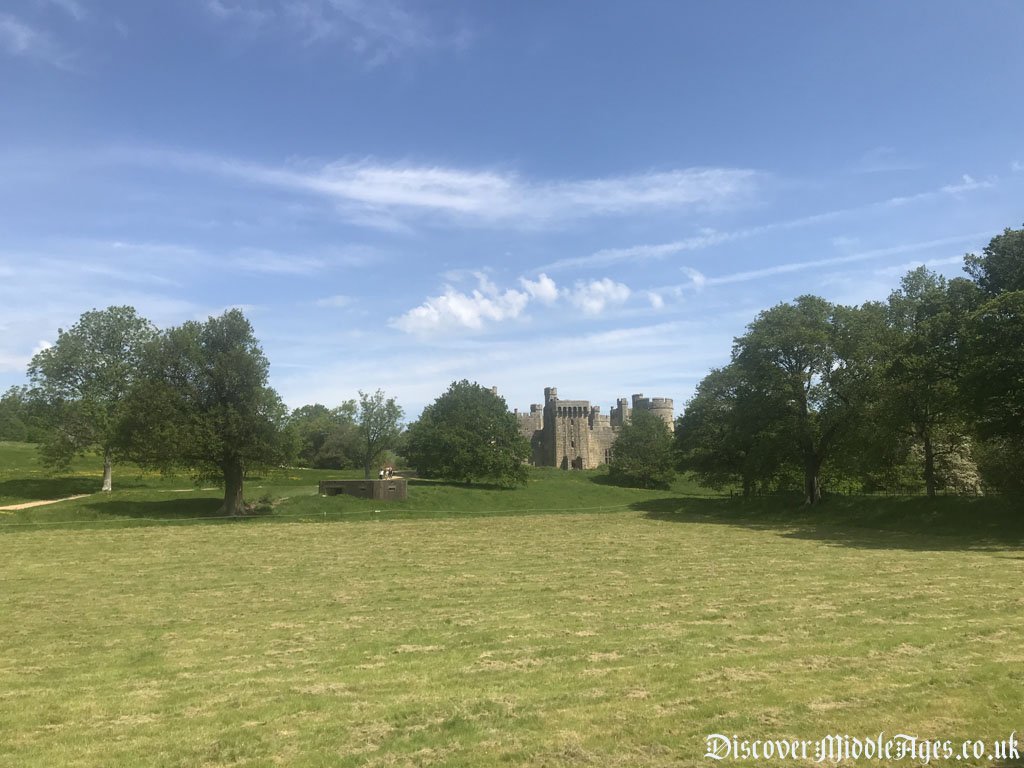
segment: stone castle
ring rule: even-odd
[[[647,410],[663,419],[670,430],[673,429],[673,400],[669,398],[647,398],[640,394],[632,395],[632,402],[621,397],[608,415],[600,414],[600,406],[593,406],[586,400],[559,400],[556,387],[549,387],[544,389],[544,404],[531,404],[529,413],[515,412],[521,434],[530,441],[532,451],[530,463],[535,466],[558,467],[562,469],[591,469],[610,462],[612,446],[623,424],[628,423],[635,409]]]

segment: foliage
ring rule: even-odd
[[[360,391],[356,417],[357,453],[366,478],[373,477],[373,466],[377,463],[384,452],[393,448],[397,445],[402,432],[401,421],[404,416],[404,411],[393,398],[386,398],[382,390],[370,394]]]
[[[736,340],[733,357],[744,378],[756,394],[768,427],[786,441],[803,470],[805,501],[810,504],[821,500],[821,478],[827,462],[844,447],[855,430],[858,416],[874,393],[874,363],[885,327],[881,307],[872,304],[857,308],[835,306],[817,296],[802,296],[791,304],[780,304],[760,314],[748,327],[747,333]]]
[[[989,296],[995,296],[1003,292],[1024,291],[1024,229],[1015,230],[1007,228],[1002,234],[994,237],[984,249],[982,255],[969,254],[965,256],[965,271],[970,275],[981,290]]]
[[[966,358],[963,385],[964,396],[976,419],[978,431],[984,438],[999,437],[1024,445],[1024,291],[1014,291],[1001,294],[982,305],[968,320],[964,333],[965,354]]]
[[[668,488],[674,478],[677,459],[674,449],[672,434],[663,420],[656,415],[642,409],[634,409],[630,421],[622,426],[613,446],[609,470],[611,480],[622,485],[644,488]]]
[[[737,364],[732,363],[721,369],[715,369],[701,381],[694,396],[687,404],[683,415],[676,421],[675,444],[681,469],[692,472],[707,486],[719,489],[739,483],[742,487],[744,496],[750,496],[758,486],[765,490],[776,477],[786,458],[788,447],[774,424],[767,417],[774,410],[754,387]]]
[[[28,442],[37,443],[42,441],[45,436],[45,431],[40,416],[38,403],[32,399],[29,388],[12,386],[0,397],[0,441]]]
[[[296,434],[296,461],[300,466],[324,469],[341,469],[359,465],[356,417],[357,405],[355,400],[347,400],[340,406],[332,409],[320,404],[307,405],[296,409],[289,415],[289,424]]]
[[[424,476],[470,483],[487,479],[507,486],[526,482],[527,474],[525,463],[531,453],[528,441],[520,435],[515,416],[509,412],[504,399],[476,383],[463,380],[451,384],[446,392],[425,408],[418,421],[409,426],[406,449],[407,460]]]
[[[927,494],[933,497],[941,484],[936,462],[969,460],[969,451],[963,450],[969,430],[959,394],[958,379],[961,354],[957,339],[975,298],[973,286],[965,280],[948,281],[923,267],[910,271],[902,280],[900,289],[890,295],[886,309],[886,316],[889,333],[880,366],[885,386],[880,386],[877,406],[865,423],[872,433],[862,445],[884,451],[886,447],[877,445],[880,440],[892,445],[903,444],[914,451],[904,451],[905,457],[918,457],[921,475]]]
[[[33,386],[32,395],[40,405],[40,413],[47,426],[41,451],[51,466],[65,468],[74,456],[93,449],[101,451],[105,458],[104,491],[111,491],[111,464],[117,452],[118,425],[127,394],[139,378],[141,354],[144,345],[157,333],[151,323],[129,306],[111,306],[106,309],[87,312],[67,331],[59,330],[57,340],[52,346],[37,353],[30,362],[28,373]]]
[[[163,468],[178,467],[191,469],[200,477],[222,479],[225,489],[222,513],[239,515],[243,510],[243,483],[247,472],[286,462],[293,445],[285,428],[286,410],[277,393],[267,385],[269,365],[243,313],[235,308],[203,323],[192,321],[166,331],[146,347],[143,362],[144,375],[130,393],[120,435],[131,457],[144,466]]]

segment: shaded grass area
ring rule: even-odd
[[[647,513],[648,519],[679,523],[723,525],[855,547],[882,549],[923,549],[1024,548],[1024,498],[1018,496],[980,497],[906,497],[900,498],[832,497],[818,507],[805,507],[793,499],[760,498],[748,500],[737,498],[704,499],[677,496],[672,498],[644,499],[633,504],[630,508]]]
[[[838,732],[862,735],[902,732],[937,738],[1005,738],[1019,723],[1024,694],[1022,582],[1024,561],[1005,557],[1020,551],[946,551],[835,547],[825,540],[780,535],[781,530],[697,519],[701,500],[682,500],[698,507],[684,525],[647,512],[325,522],[30,531],[3,539],[0,655],[0,765],[355,766],[705,766],[703,736],[708,733],[807,738]]]

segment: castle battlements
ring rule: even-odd
[[[588,400],[559,400],[557,387],[546,387],[544,391],[544,404],[531,404],[529,413],[515,411],[521,434],[532,442],[531,464],[569,469],[591,469],[611,461],[611,448],[622,426],[630,421],[633,411],[637,409],[646,410],[662,418],[671,431],[674,426],[673,399],[661,397],[646,398],[642,393],[633,394],[631,399],[619,398],[608,415],[600,413],[600,406],[592,406]]]

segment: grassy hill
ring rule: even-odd
[[[705,734],[814,739],[836,733],[864,736],[899,732],[940,739],[997,739],[1020,727],[1024,666],[1019,640],[1024,629],[1024,548],[1014,522],[1021,516],[1010,500],[837,500],[812,513],[773,499],[749,504],[704,496],[684,482],[667,493],[615,488],[590,473],[536,472],[526,489],[467,488],[436,483],[417,483],[401,506],[315,495],[316,472],[289,471],[251,483],[250,496],[268,493],[278,501],[270,515],[235,521],[203,519],[217,508],[217,491],[194,491],[186,478],[161,478],[120,470],[113,494],[0,515],[0,617],[0,765],[353,766],[704,766]],[[6,499],[51,496],[28,448],[0,445],[0,490]],[[99,473],[87,460],[55,483],[85,491]]]

